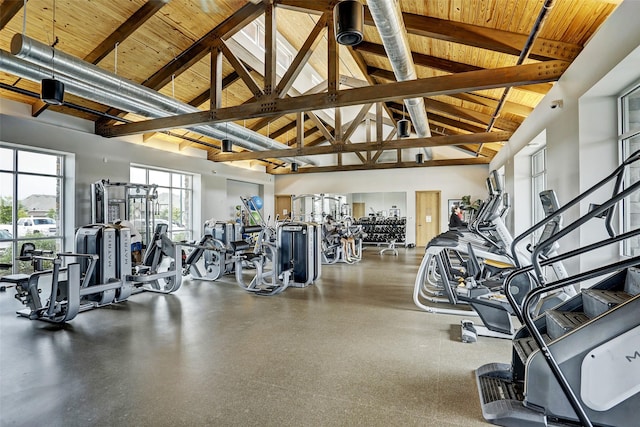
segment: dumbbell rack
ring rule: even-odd
[[[362,217],[355,222],[356,225],[361,225],[363,230],[366,234],[362,244],[369,245],[376,245],[378,246],[385,245],[389,247],[386,249],[395,250],[395,245],[404,245],[406,241],[406,217],[388,217],[386,218],[369,216],[371,217]]]

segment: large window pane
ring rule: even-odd
[[[638,88],[623,97],[622,102],[623,112],[622,110],[623,129],[623,133],[631,132],[636,130],[640,130],[640,88]]]
[[[60,156],[26,151],[18,151],[18,171],[23,172],[43,174],[54,175],[60,175]]]
[[[145,184],[147,183],[146,174],[146,169],[139,168],[135,167],[131,167],[130,170],[130,181],[131,183],[140,184]]]
[[[20,150],[19,148],[10,148],[5,146],[0,148],[0,221],[0,263],[13,264],[11,268],[0,269],[0,275],[22,272],[28,273],[34,270],[30,263],[18,262],[15,258],[20,255],[21,248],[25,242],[33,242],[36,248],[54,253],[62,251],[63,243],[62,236],[64,235],[62,227],[63,209],[63,156],[54,154]]]
[[[22,237],[34,235],[34,237],[51,236],[59,235],[57,224],[60,219],[61,179],[54,177],[26,175],[18,174],[18,198],[22,207],[18,212],[18,237]]]
[[[169,187],[171,185],[170,178],[171,174],[168,172],[153,170],[149,170],[149,184],[155,184],[159,186]]]
[[[192,175],[141,167],[131,167],[131,177],[136,176],[140,183],[157,185],[157,199],[153,207],[153,215],[155,224],[168,224],[169,234],[173,240],[190,240],[193,234],[192,213],[193,208]],[[140,178],[144,177],[144,181]]]
[[[621,144],[622,156],[625,158],[640,149],[640,85],[633,90],[622,96],[619,104],[621,109],[619,115],[621,122],[622,134],[618,136]],[[636,192],[628,197],[623,201],[622,212],[622,219],[623,231],[631,231],[640,227],[640,195]],[[640,237],[635,237],[624,242],[622,251],[624,255],[633,256],[640,254]],[[625,187],[640,181],[640,167],[631,164],[630,172],[625,175]]]
[[[0,170],[4,170],[9,171],[13,170],[13,156],[14,150],[0,147]]]
[[[0,227],[12,230],[11,225],[13,222],[13,174],[10,173],[0,172]]]
[[[640,227],[640,196],[639,192],[635,192],[625,199],[623,209],[623,226],[625,231],[629,231]],[[640,254],[640,237],[637,236],[624,242],[624,254],[630,256],[635,256]],[[640,149],[640,134],[634,137],[623,141],[624,153],[625,157]],[[625,186],[627,187],[636,182],[640,179],[640,166],[633,164],[629,169],[629,173],[625,174]]]

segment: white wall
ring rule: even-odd
[[[3,99],[0,103],[0,142],[75,154],[75,186],[72,190],[74,204],[72,224],[74,228],[90,222],[90,184],[101,179],[109,179],[116,182],[125,182],[129,180],[129,167],[132,163],[193,173],[199,176],[201,197],[195,197],[194,228],[197,237],[201,230],[203,221],[210,218],[222,220],[230,219],[227,207],[227,179],[263,185],[264,213],[273,215],[274,203],[274,178],[264,172],[235,167],[206,160],[206,154],[202,155],[202,150],[187,149],[184,154],[152,148],[149,144],[133,143],[127,141],[139,141],[139,138],[121,139],[107,139],[94,135],[92,122],[49,111],[36,118],[31,117],[31,106]],[[74,232],[67,228],[67,238]]]
[[[275,194],[293,194],[326,193],[337,194],[383,192],[406,192],[406,213],[402,214],[407,216],[407,243],[415,243],[415,191],[441,191],[441,230],[445,231],[448,227],[449,212],[447,210],[447,199],[459,199],[465,195],[471,195],[473,200],[486,198],[487,192],[484,183],[490,171],[486,165],[467,166],[423,167],[400,169],[378,170],[278,175],[275,181]]]
[[[635,81],[640,80],[640,28],[637,24],[637,18],[640,14],[640,0],[625,0],[601,27],[557,83],[515,133],[507,145],[491,162],[491,168],[498,168],[513,161],[514,157],[519,152],[541,132],[547,130],[547,155],[548,187],[556,190],[561,204],[566,203],[606,176],[618,165],[617,118],[616,100],[620,93]],[[583,246],[603,236],[603,225],[595,220],[561,242],[564,248]],[[598,262],[619,258],[618,248],[609,248],[580,258],[579,263],[581,270]],[[565,218],[565,225],[587,211],[589,202],[585,202],[568,212]],[[507,168],[506,180],[512,183],[518,179],[515,168]],[[551,109],[550,105],[553,100],[563,100],[563,109]],[[513,203],[517,206],[522,200],[523,194],[516,191]],[[590,202],[598,202],[596,197]]]

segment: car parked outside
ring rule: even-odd
[[[56,222],[54,219],[46,217],[26,217],[22,218],[19,218],[17,223],[18,229],[18,236],[21,237],[31,233],[32,234],[40,234],[44,236],[53,236],[57,234],[57,227]]]
[[[6,229],[2,228],[0,228],[0,255],[4,254],[8,248],[10,248],[12,244],[12,240],[13,238],[12,234]]]

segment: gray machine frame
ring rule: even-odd
[[[592,209],[559,232],[540,243],[533,253],[532,265],[523,267],[510,274],[507,283],[519,275],[534,272],[541,286],[528,293],[521,308],[507,289],[507,294],[516,314],[525,326],[518,331],[513,341],[512,360],[510,364],[493,363],[482,366],[475,372],[484,418],[495,424],[510,427],[575,426],[577,422],[584,427],[601,426],[631,427],[637,425],[637,409],[640,404],[640,366],[637,345],[640,340],[640,269],[640,257],[636,256],[581,272],[547,284],[542,267],[599,249],[607,245],[614,245],[640,234],[640,228],[619,234],[614,231],[613,222],[616,206],[626,198],[640,190],[640,181],[623,188],[623,176],[630,165],[640,160],[640,150],[630,156],[611,174],[561,208],[556,214],[562,214],[614,180],[613,196],[602,204],[592,205]],[[548,259],[540,256],[545,249],[594,218],[606,217],[605,226],[610,237]],[[596,285],[582,290],[579,294],[534,319],[530,310],[543,293],[595,279],[602,279]],[[553,218],[547,217],[529,230],[539,228]]]
[[[180,288],[182,275],[178,266],[181,260],[181,246],[170,241],[166,235],[167,228],[166,224],[160,224],[156,229],[149,245],[142,265],[133,267],[131,257],[130,231],[126,227],[98,224],[93,224],[79,229],[76,235],[76,253],[60,253],[52,257],[34,255],[35,259],[52,261],[53,265],[52,269],[26,274],[7,275],[0,278],[0,282],[8,283],[16,287],[16,297],[26,308],[17,312],[18,315],[34,320],[41,320],[57,323],[62,323],[72,320],[79,313],[87,310],[125,301],[133,294],[144,291],[163,293],[171,293]],[[43,299],[42,292],[47,285],[49,289],[48,296]],[[167,255],[172,259],[168,262],[164,259]]]

